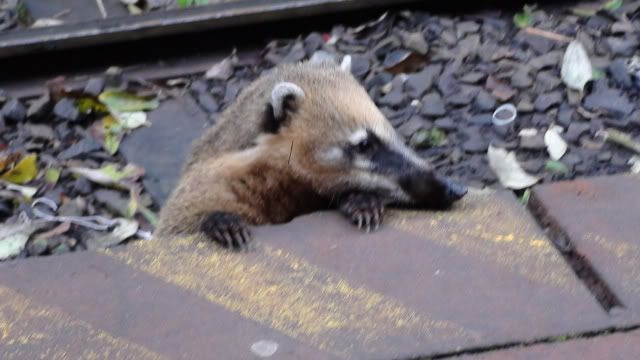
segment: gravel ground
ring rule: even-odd
[[[438,171],[477,187],[502,185],[489,165],[487,152],[490,145],[513,152],[522,169],[542,182],[570,178],[630,171],[635,152],[601,137],[604,130],[615,129],[637,139],[640,134],[640,109],[638,105],[640,66],[640,2],[612,2],[584,4],[579,8],[527,9],[518,14],[497,11],[459,16],[435,15],[420,11],[391,12],[358,27],[335,26],[329,33],[312,32],[295,39],[281,39],[270,42],[259,57],[233,56],[214,66],[206,76],[171,80],[155,84],[129,78],[113,70],[102,78],[91,79],[83,91],[65,91],[63,79],[53,79],[42,98],[25,102],[0,93],[0,175],[3,179],[0,192],[0,220],[14,223],[21,212],[33,216],[30,201],[44,196],[60,206],[57,215],[74,216],[97,215],[126,222],[109,224],[107,231],[91,230],[72,219],[70,225],[54,221],[30,230],[25,248],[12,255],[32,256],[111,246],[136,236],[130,232],[152,230],[158,208],[144,190],[140,178],[145,169],[137,168],[116,150],[118,142],[139,127],[146,114],[163,101],[190,93],[214,124],[218,113],[235,99],[239,91],[263,71],[280,63],[304,60],[321,50],[339,59],[348,54],[352,59],[352,71],[396,128],[420,154],[431,161]],[[569,90],[560,75],[566,47],[572,39],[581,42],[594,69],[583,91]],[[568,149],[558,161],[550,160],[544,134],[553,126],[561,127],[560,135]],[[517,109],[517,116],[511,128],[498,130],[492,123],[492,114],[501,104],[512,103]],[[29,174],[29,154],[35,154],[35,174]]]

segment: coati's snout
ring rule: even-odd
[[[409,195],[413,206],[437,209],[442,209],[447,208],[460,199],[467,193],[467,189],[464,185],[453,180],[430,171],[417,169],[414,171],[410,171],[400,176],[399,180],[399,184],[403,191]]]

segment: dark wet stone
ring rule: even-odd
[[[94,192],[94,199],[98,202],[113,214],[117,214],[119,216],[125,216],[127,211],[128,203],[128,199],[119,191],[103,189],[99,189]]]
[[[392,81],[393,79],[393,75],[387,72],[381,72],[377,74],[376,74],[369,79],[365,84],[366,88],[371,88],[377,86],[382,86]]]
[[[3,222],[13,214],[13,208],[11,200],[8,200],[0,199],[0,221],[4,221]]]
[[[352,74],[357,78],[363,78],[369,73],[370,69],[370,61],[367,57],[360,55],[354,54],[356,55],[352,55],[351,70]]]
[[[471,84],[475,84],[485,79],[486,75],[486,74],[481,72],[475,71],[466,73],[461,77],[459,79],[461,82]]]
[[[146,173],[143,179],[145,188],[153,198],[158,205],[162,205],[179,178],[180,171],[193,141],[200,136],[207,126],[207,114],[199,108],[191,96],[186,95],[179,99],[170,99],[161,103],[159,107],[149,113],[149,120],[153,126],[137,129],[123,139],[120,148],[120,152],[126,159],[128,163],[134,163],[144,168]]]
[[[24,106],[19,100],[15,99],[10,99],[5,103],[0,112],[4,118],[8,122],[22,122],[26,118],[27,110]]]
[[[27,117],[31,119],[38,119],[43,117],[48,114],[51,110],[53,105],[48,94],[46,94],[31,102],[28,108],[27,113]]]
[[[543,71],[538,73],[534,86],[536,92],[541,93],[548,92],[553,90],[558,87],[561,83],[561,79],[552,73],[548,71]]]
[[[55,104],[53,110],[53,114],[59,118],[66,121],[75,122],[79,119],[80,113],[76,107],[73,100],[67,98],[63,98]]]
[[[602,119],[603,123],[610,127],[619,128],[623,128],[627,127],[630,123],[630,121],[629,117],[625,116],[624,117],[614,118],[609,118],[607,117]]]
[[[611,151],[602,151],[597,154],[596,159],[600,162],[606,162],[610,161],[613,155]]]
[[[431,88],[435,80],[442,70],[442,65],[430,65],[425,67],[422,71],[412,74],[408,74],[407,79],[405,83],[405,89],[410,96],[414,98],[419,98],[427,91]]]
[[[55,134],[53,130],[50,126],[42,124],[26,124],[25,129],[30,137],[36,139],[44,139],[50,141],[55,140]]]
[[[560,105],[557,120],[558,124],[566,128],[567,127],[569,126],[573,119],[573,110],[565,103],[564,103]]]
[[[636,34],[629,34],[623,37],[609,37],[605,40],[607,45],[609,49],[614,55],[621,56],[631,56],[638,48],[640,42]]]
[[[567,131],[563,134],[563,138],[570,142],[578,143],[580,137],[584,134],[589,132],[591,125],[588,123],[576,122],[572,122],[567,129]]]
[[[248,84],[242,83],[238,83],[232,82],[234,83],[230,83],[226,86],[224,99],[225,103],[229,104],[235,101],[236,98],[241,89],[245,87]]]
[[[599,14],[595,14],[595,15],[588,17],[587,21],[585,25],[585,26],[594,30],[596,30],[600,31],[610,26],[611,22],[608,18],[604,16]]]
[[[456,28],[457,36],[458,38],[462,38],[466,35],[470,33],[474,33],[478,31],[480,29],[480,25],[477,23],[473,21],[463,21],[465,22],[460,22],[456,24]]]
[[[480,35],[470,35],[462,39],[461,39],[456,47],[459,57],[467,57],[469,56],[474,57],[478,52],[481,46],[481,40]]]
[[[521,89],[528,88],[533,84],[533,79],[529,76],[527,72],[522,70],[519,70],[512,75],[510,80],[513,87]]]
[[[619,85],[625,87],[631,87],[632,83],[631,77],[627,70],[625,63],[622,59],[616,59],[610,63],[609,68],[608,66],[608,71],[614,81]]]
[[[565,155],[564,155],[560,161],[564,164],[571,170],[573,170],[576,165],[582,163],[583,159],[578,155],[571,152]]]
[[[604,80],[594,82],[593,91],[584,99],[583,104],[585,108],[591,111],[602,111],[618,117],[627,116],[634,110],[634,105],[630,102],[625,94],[617,90],[609,88]]]
[[[200,93],[205,92],[207,91],[209,86],[208,85],[206,81],[202,79],[200,79],[192,82],[190,86],[190,90],[196,93]]]
[[[557,105],[562,101],[563,97],[561,91],[556,91],[554,92],[542,94],[537,97],[535,101],[534,106],[537,111],[545,111],[551,107]]]
[[[623,154],[617,153],[615,153],[612,157],[610,161],[610,165],[618,167],[626,167],[628,164],[629,156]]]
[[[544,150],[546,147],[543,134],[539,133],[533,136],[524,136],[520,137],[520,148],[527,150]]]
[[[480,90],[480,87],[472,86],[465,85],[461,87],[459,91],[449,96],[445,99],[447,103],[454,105],[460,106],[469,105],[473,101]]]
[[[421,112],[423,115],[436,117],[438,116],[442,116],[446,114],[445,104],[441,97],[438,93],[433,92],[426,95],[422,100],[422,108]]]
[[[305,49],[302,43],[303,42],[296,42],[291,48],[288,53],[282,61],[284,63],[296,63],[302,60],[306,57],[306,54]]]
[[[435,127],[447,131],[452,131],[457,129],[457,124],[452,118],[448,117],[444,117],[444,118],[437,119],[434,123]]]
[[[463,142],[462,147],[463,151],[470,153],[477,153],[486,152],[488,148],[489,143],[478,134],[472,136],[467,140]]]
[[[482,89],[476,96],[473,106],[474,108],[480,111],[494,111],[497,105],[495,98],[492,95]]]
[[[304,47],[306,54],[310,57],[317,50],[321,48],[324,43],[324,40],[322,34],[318,32],[311,32],[304,40]]]
[[[535,158],[534,159],[530,159],[522,162],[520,162],[522,169],[529,173],[538,173],[542,171],[545,166],[545,162],[543,159]]]
[[[532,49],[535,53],[540,54],[545,54],[549,52],[553,47],[555,45],[554,41],[538,36],[526,33],[522,30],[517,33],[514,39],[516,42],[528,48]]]
[[[414,133],[420,129],[425,128],[429,128],[431,124],[427,121],[423,119],[419,116],[414,116],[411,118],[397,129],[398,133],[406,138],[411,137]]]
[[[83,177],[80,177],[74,181],[72,189],[77,194],[75,195],[80,195],[85,196],[91,193],[92,189],[92,185],[90,181]]]
[[[102,145],[91,137],[86,137],[74,144],[58,154],[58,158],[62,160],[66,160],[77,157],[81,155],[85,155],[95,151],[98,151],[102,149]]]
[[[545,52],[541,55],[534,58],[529,62],[529,65],[538,70],[550,67],[558,67],[559,69],[562,60],[563,54],[561,51],[553,51],[551,52]]]
[[[467,121],[468,123],[476,125],[487,125],[492,124],[492,117],[493,119],[492,113],[482,113],[478,114],[473,114]]]
[[[102,91],[103,90],[105,85],[105,81],[104,78],[100,77],[93,77],[88,80],[88,81],[83,91],[84,93],[92,95],[95,97],[99,96]]]
[[[522,98],[518,103],[516,107],[519,112],[525,113],[532,112],[534,108],[534,106],[531,100],[527,97],[522,97]]]
[[[202,92],[197,95],[198,102],[203,109],[210,113],[218,111],[220,107],[217,101],[210,94],[206,92]]]
[[[544,113],[534,113],[531,119],[531,123],[536,126],[547,126],[551,124],[552,120],[548,114]]]
[[[394,107],[398,107],[403,103],[404,99],[404,95],[400,86],[393,86],[391,91],[389,92],[378,100],[379,104],[386,106]]]
[[[408,32],[400,31],[399,33],[402,43],[404,47],[422,55],[426,55],[428,51],[429,47],[423,36],[421,32]]]

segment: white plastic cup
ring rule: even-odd
[[[492,116],[492,121],[495,130],[499,135],[504,136],[508,135],[513,132],[514,128],[514,121],[517,116],[517,108],[512,103],[508,103],[500,106],[495,110]]]

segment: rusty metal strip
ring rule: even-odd
[[[375,7],[385,5],[396,5],[409,2],[412,0],[242,0],[186,9],[153,12],[142,15],[50,27],[23,30],[0,35],[0,59],[37,52],[74,48],[91,45],[139,40],[148,38],[229,27],[235,27],[317,15]]]

